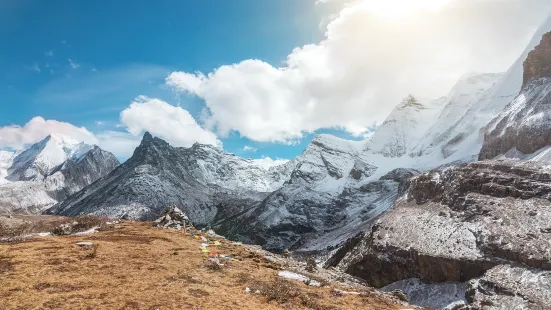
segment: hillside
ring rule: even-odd
[[[124,222],[106,226],[100,232],[88,235],[55,237],[36,237],[15,243],[0,246],[0,274],[3,284],[0,288],[1,309],[135,309],[349,309],[412,309],[411,306],[400,305],[398,299],[349,281],[342,283],[332,279],[347,279],[347,275],[323,271],[314,278],[326,286],[320,287],[309,286],[299,281],[283,279],[277,275],[283,269],[313,276],[304,272],[304,266],[295,261],[265,252],[255,247],[243,245],[219,239],[220,245],[209,244],[210,250],[232,257],[220,269],[207,265],[208,255],[201,253],[201,239],[175,230],[155,229],[148,223]],[[97,247],[93,255],[93,247],[79,247],[76,242],[91,242]],[[363,292],[360,294],[348,294],[344,292]],[[252,293],[245,292],[248,286]]]

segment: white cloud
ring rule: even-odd
[[[97,133],[96,136],[99,141],[98,144],[99,147],[112,153],[119,159],[125,160],[131,157],[136,147],[140,144],[142,136],[135,136],[127,132],[115,131],[102,131],[104,132]]]
[[[46,52],[45,55],[45,56],[52,57],[53,56],[53,52],[54,51],[50,50]]]
[[[50,134],[53,133],[57,133],[71,136],[80,141],[92,144],[97,144],[98,142],[95,136],[84,127],[77,127],[69,123],[56,121],[57,120],[46,120],[41,117],[35,117],[22,127],[16,125],[0,127],[0,149],[10,148],[12,149],[21,150],[30,145],[40,141]]]
[[[41,71],[40,66],[36,63],[34,63],[30,68],[30,70],[40,73]]]
[[[258,149],[247,145],[243,147],[243,151],[246,152],[253,152],[253,153],[257,151]]]
[[[70,66],[72,69],[76,69],[80,67],[80,64],[77,63],[70,59],[68,59],[68,61],[70,65]]]
[[[205,119],[206,125],[224,137],[234,130],[255,141],[272,141],[285,142],[302,137],[305,132],[312,132],[321,128],[342,128],[356,135],[364,134],[372,124],[382,122],[392,109],[402,98],[411,93],[423,97],[439,97],[446,94],[461,75],[469,71],[486,72],[505,71],[521,53],[533,32],[549,12],[551,2],[544,0],[455,0],[438,9],[410,8],[408,14],[398,18],[387,18],[389,5],[374,9],[375,0],[361,0],[348,5],[327,25],[326,37],[322,42],[297,48],[290,53],[284,66],[278,68],[260,60],[245,60],[239,63],[223,66],[207,74],[200,73],[174,72],[167,77],[167,83],[176,90],[190,93],[204,99],[209,112]]]
[[[281,165],[286,163],[290,160],[284,159],[279,159],[281,158],[274,159],[265,156],[261,158],[252,160],[257,164],[257,165],[267,170],[272,167]]]
[[[121,112],[121,121],[127,128],[130,133],[135,136],[142,135],[144,131],[148,131],[153,135],[161,137],[174,146],[184,146],[188,147],[197,142],[205,144],[221,145],[215,134],[202,128],[195,120],[188,111],[180,107],[173,106],[161,100],[157,99],[140,96],[126,109]]]

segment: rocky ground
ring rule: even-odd
[[[549,235],[551,231],[551,203],[548,199],[551,186],[551,168],[533,163],[521,163],[504,160],[473,163],[428,172],[411,180],[411,185],[405,196],[388,213],[381,217],[370,232],[357,238],[346,247],[349,251],[333,259],[330,264],[337,265],[346,272],[364,279],[372,286],[381,287],[403,280],[415,278],[425,283],[455,283],[456,287],[464,287],[465,293],[458,301],[462,299],[473,309],[549,309],[549,293],[551,289],[551,260]]]
[[[335,270],[321,270],[282,256],[271,254],[253,246],[243,245],[205,234],[179,231],[173,229],[153,228],[150,223],[123,222],[103,226],[100,232],[87,235],[75,235],[56,237],[34,237],[0,245],[0,277],[2,281],[0,288],[1,309],[283,309],[414,309],[392,294],[380,293],[363,285],[352,277]],[[287,278],[278,276],[282,271]]]

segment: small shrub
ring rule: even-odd
[[[221,264],[212,261],[208,261],[205,263],[205,267],[210,270],[215,271],[222,271],[224,266],[220,265]]]
[[[187,274],[180,270],[179,269],[176,275],[166,277],[165,279],[172,282],[179,281],[181,281],[190,284],[201,284],[202,282],[193,278],[193,277],[188,274]]]
[[[236,278],[236,282],[239,284],[243,285],[250,282],[252,279],[250,273],[242,272],[241,272],[237,274]]]
[[[86,254],[84,257],[84,259],[93,259],[97,257],[97,250],[99,246],[99,244],[94,244],[90,253]]]
[[[12,271],[13,271],[14,267],[15,264],[11,261],[11,257],[5,256],[0,256],[0,274],[8,273]]]
[[[78,217],[74,219],[76,223],[76,224],[72,226],[73,233],[74,232],[81,232],[89,230],[95,227],[100,227],[105,224],[108,220],[107,218],[88,215],[84,216]]]
[[[4,223],[0,223],[0,237],[11,239],[21,237],[21,236],[35,232],[35,231],[32,224],[28,222],[25,222],[16,224],[10,225],[8,225]]]
[[[201,289],[190,289],[192,288],[188,289],[188,293],[192,296],[198,298],[206,297],[210,296],[210,293]]]
[[[67,235],[71,233],[71,229],[67,226],[66,225],[68,224],[63,224],[53,228],[50,232],[52,235],[57,236]]]

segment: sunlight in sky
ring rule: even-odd
[[[365,6],[366,8],[376,14],[386,18],[400,18],[421,11],[436,11],[452,1],[453,0],[365,0]]]

